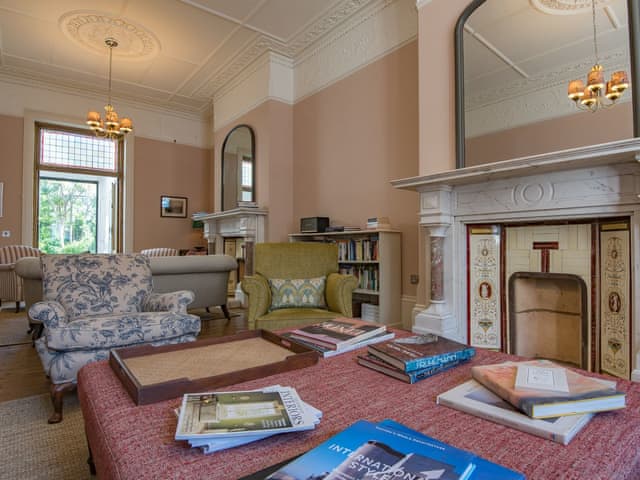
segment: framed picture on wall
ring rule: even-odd
[[[187,214],[187,197],[165,196],[164,194],[161,198],[161,217],[171,217],[186,218]]]

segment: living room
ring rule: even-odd
[[[34,122],[83,126],[86,112],[101,109],[106,99],[106,50],[100,53],[81,44],[83,36],[63,33],[61,19],[79,10],[93,10],[110,18],[122,17],[157,41],[158,51],[138,61],[113,52],[113,104],[119,114],[132,118],[135,130],[125,137],[125,193],[123,251],[134,252],[157,246],[185,249],[208,245],[201,229],[194,229],[190,216],[197,212],[221,212],[221,151],[227,134],[239,124],[250,125],[255,134],[256,204],[268,211],[266,241],[287,242],[289,234],[298,232],[301,217],[329,216],[333,225],[365,226],[368,217],[389,217],[393,228],[401,232],[401,303],[397,323],[421,331],[435,330],[468,341],[467,306],[450,298],[467,296],[460,271],[466,267],[445,261],[443,299],[434,298],[433,238],[444,238],[447,257],[456,256],[463,239],[438,231],[443,216],[430,210],[448,188],[438,186],[435,198],[428,177],[457,169],[456,55],[454,29],[470,1],[374,0],[323,2],[289,20],[286,14],[260,11],[272,2],[249,2],[240,6],[227,2],[168,1],[159,6],[148,1],[86,6],[86,2],[31,2],[20,7],[0,6],[3,41],[0,87],[0,154],[2,158],[3,205],[0,229],[11,234],[0,238],[0,245],[33,243]],[[616,107],[593,115],[573,111],[562,84],[557,101],[569,104],[564,122],[584,133],[584,116],[608,115],[605,128],[581,136],[582,143],[533,152],[537,154],[637,138],[637,110],[632,88],[622,96]],[[563,221],[597,217],[630,218],[630,259],[638,258],[636,206],[626,196],[624,206],[604,212],[575,212],[568,206],[553,218]],[[630,303],[627,343],[628,379],[636,372],[638,305]],[[161,217],[160,197],[166,195],[188,198],[186,218]],[[579,2],[587,11],[575,17],[585,24],[580,37],[589,45],[591,29],[590,2]],[[515,223],[519,219],[485,212],[484,223]],[[618,14],[621,2],[607,2],[625,31],[626,16]],[[614,155],[634,155],[637,143],[614,149]],[[617,109],[627,112],[623,126],[615,129]],[[256,13],[264,13],[262,25],[247,21]],[[226,38],[232,51],[211,47]],[[600,158],[600,164],[608,164],[608,153],[587,153]],[[101,44],[105,33],[98,29],[92,40]],[[591,49],[579,60],[591,62]],[[512,152],[508,159],[531,155]],[[471,222],[463,218],[452,230]],[[629,285],[638,285],[634,272]],[[546,143],[534,133],[538,145]],[[629,12],[638,7],[629,1]]]

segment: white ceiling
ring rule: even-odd
[[[103,1],[71,0],[0,0],[0,77],[17,81],[42,82],[70,90],[105,95],[107,90],[108,48],[103,44],[106,37],[113,36],[120,44],[113,52],[113,97],[170,108],[183,112],[201,114],[208,111],[214,94],[251,62],[267,51],[277,52],[295,62],[304,51],[345,20],[360,11],[374,0],[117,0]]]
[[[593,28],[591,0],[488,0],[468,18],[464,37],[465,86],[466,106],[472,109],[500,101],[506,97],[515,97],[555,85],[566,85],[567,80],[581,77],[586,83],[586,76],[590,67],[594,62]],[[608,79],[613,67],[629,63],[628,30],[626,0],[596,0],[596,21],[599,56]]]

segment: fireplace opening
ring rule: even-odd
[[[508,351],[513,354],[527,357],[549,359],[588,370],[588,327],[587,288],[585,283],[579,276],[571,274],[542,272],[514,272],[508,280],[509,301],[508,310]]]

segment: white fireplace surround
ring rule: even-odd
[[[640,380],[640,302],[634,300],[640,280],[640,138],[620,141],[443,172],[435,174],[392,181],[393,187],[420,192],[419,226],[423,227],[427,276],[431,278],[431,299],[426,309],[416,311],[413,330],[420,333],[432,332],[467,342],[467,247],[466,224],[533,222],[556,220],[605,218],[629,216],[631,224],[631,280],[633,304],[631,312],[632,352],[632,380]],[[437,259],[432,262],[432,253]],[[434,291],[443,294],[434,296]]]
[[[234,209],[220,212],[199,214],[194,214],[191,219],[202,221],[204,225],[204,229],[203,234],[209,245],[209,253],[220,254],[224,253],[224,238],[242,238],[247,242],[259,243],[265,241],[266,235],[266,221],[268,212],[267,209],[252,207],[239,207]]]

